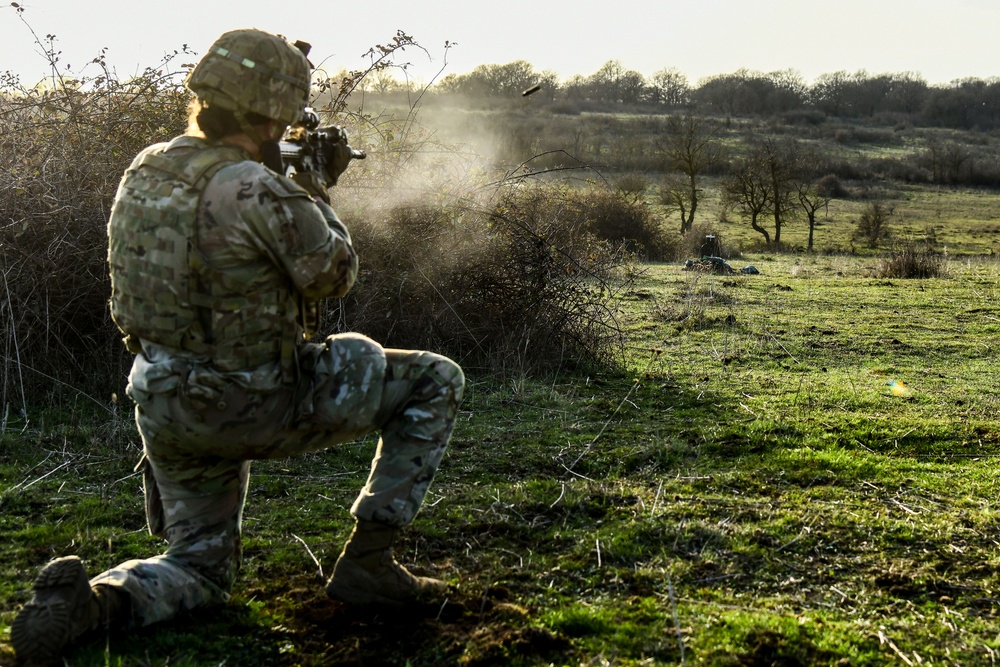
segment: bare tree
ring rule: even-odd
[[[675,172],[675,176],[668,178],[661,191],[661,200],[681,213],[681,234],[692,230],[701,192],[698,180],[703,174],[721,163],[725,153],[716,138],[717,126],[711,121],[703,117],[686,114],[667,117],[666,132],[657,145],[665,158],[668,170]]]
[[[667,68],[656,71],[652,76],[650,83],[650,91],[655,101],[670,107],[676,107],[686,105],[690,100],[691,89],[686,76],[675,68]]]
[[[801,150],[798,143],[793,140],[787,141],[780,141],[768,138],[759,142],[751,149],[756,161],[763,165],[771,195],[770,211],[774,221],[774,244],[779,245],[781,241],[781,233],[786,216],[794,212],[798,205],[795,195],[797,178],[800,171],[800,160]]]
[[[641,101],[645,93],[646,87],[645,79],[642,74],[633,70],[627,70],[618,60],[609,60],[597,72],[586,79],[590,85],[592,99],[616,103],[632,104]]]
[[[818,210],[827,208],[830,201],[836,196],[839,186],[835,178],[829,175],[821,177],[824,172],[825,166],[823,158],[816,150],[798,145],[795,173],[793,181],[793,199],[806,217],[808,225],[808,233],[807,252],[812,253],[814,248],[814,236]],[[830,183],[830,178],[834,178],[834,183]]]
[[[772,190],[768,167],[760,152],[752,152],[734,163],[729,176],[722,185],[723,205],[729,210],[735,210],[745,219],[749,221],[752,228],[764,237],[765,244],[771,248],[772,240],[767,229],[760,224],[761,217],[771,211],[772,203]]]
[[[805,213],[808,221],[808,233],[807,252],[812,253],[814,246],[814,232],[816,224],[816,217],[819,210],[827,206],[832,197],[821,194],[816,186],[816,181],[811,179],[801,179],[796,182],[796,198],[799,205]]]

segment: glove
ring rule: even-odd
[[[312,196],[317,197],[325,203],[330,205],[330,199],[326,184],[320,174],[310,171],[304,172],[296,172],[291,176],[292,180]]]
[[[325,129],[329,136],[329,141],[326,145],[326,174],[328,183],[332,186],[337,184],[339,177],[347,168],[354,154],[348,143],[346,133],[341,128],[333,126]]]

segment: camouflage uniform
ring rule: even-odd
[[[93,578],[90,583],[120,586],[131,595],[133,624],[141,626],[168,619],[184,610],[226,601],[240,565],[241,520],[251,460],[285,457],[323,449],[380,429],[381,437],[367,483],[350,510],[355,517],[395,526],[408,524],[419,508],[449,440],[465,381],[460,367],[449,359],[429,352],[387,349],[359,334],[336,335],[314,344],[303,338],[317,299],[343,296],[356,280],[357,262],[348,232],[329,205],[318,203],[293,182],[243,155],[238,159],[220,152],[211,168],[194,170],[209,180],[190,186],[155,173],[197,163],[197,157],[218,148],[202,138],[181,137],[168,144],[151,147],[138,156],[121,183],[108,230],[113,287],[112,311],[136,354],[127,391],[136,403],[137,424],[144,443],[143,473],[149,531],[168,540],[167,553],[149,559],[128,561]],[[165,215],[196,200],[196,224],[191,242],[192,266],[172,267],[189,282],[201,306],[188,309],[166,289],[141,290],[143,260],[160,262],[153,274],[167,270],[178,239],[165,243],[159,225],[149,226],[157,240],[138,245],[129,237],[139,216]],[[189,327],[184,336],[165,344],[155,327],[173,331]],[[230,332],[238,344],[213,339],[211,332]],[[143,325],[165,313],[174,318],[167,324]],[[227,285],[215,292],[201,283],[213,281]],[[261,364],[261,342],[271,343]],[[141,309],[158,309],[144,318]]]

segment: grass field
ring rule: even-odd
[[[848,182],[844,185],[851,193],[850,197],[834,199],[818,212],[814,240],[814,252],[823,254],[872,254],[863,241],[851,240],[865,206],[876,200],[894,211],[888,222],[892,235],[888,242],[928,241],[940,252],[951,255],[993,255],[1000,251],[1000,192],[986,189],[908,185],[890,181],[876,183]],[[704,199],[699,207],[696,223],[718,235],[732,249],[753,249],[762,247],[763,237],[732,212],[727,213],[723,223],[718,191],[720,184],[719,179],[705,179]],[[808,225],[800,216],[786,221],[782,228],[782,244],[785,249],[805,251],[808,239]],[[666,215],[669,229],[679,228],[679,217]],[[761,223],[774,237],[773,221],[765,218]],[[655,186],[646,193],[648,201],[655,202]]]
[[[247,507],[244,568],[230,604],[127,635],[107,634],[69,656],[72,665],[741,665],[991,665],[1000,649],[997,612],[1000,601],[997,458],[1000,453],[993,353],[1000,328],[1000,264],[974,257],[949,259],[946,277],[921,281],[872,278],[872,260],[842,256],[746,255],[733,264],[754,263],[762,275],[725,277],[684,272],[679,265],[647,265],[623,305],[623,321],[630,334],[628,372],[489,382],[470,369],[470,389],[449,454],[399,555],[456,585],[446,605],[397,612],[357,611],[326,600],[321,588],[351,524],[346,509],[363,481],[375,442],[371,439],[305,458],[257,464]],[[32,416],[31,424],[7,421],[0,458],[0,664],[12,664],[8,627],[38,566],[57,555],[80,554],[94,572],[125,559],[155,554],[163,545],[145,533],[139,480],[131,470],[140,451],[125,409],[113,406],[95,415],[83,400]],[[906,382],[910,396],[893,395],[889,380]]]

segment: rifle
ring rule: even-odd
[[[285,138],[279,143],[284,173],[287,175],[293,172],[315,172],[325,180],[330,178],[327,168],[332,161],[337,144],[347,145],[352,159],[366,159],[366,152],[351,148],[347,143],[347,133],[341,128],[333,125],[319,128],[319,116],[313,109],[306,107],[300,121],[290,128]]]

